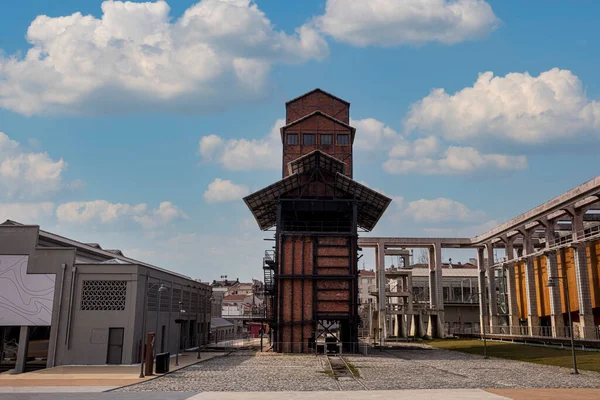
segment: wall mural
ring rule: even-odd
[[[52,309],[55,286],[55,274],[27,274],[28,256],[18,255],[0,255],[0,326],[49,326],[51,322]]]

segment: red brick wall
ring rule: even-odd
[[[286,105],[286,125],[316,111],[320,111],[330,116],[347,124],[349,124],[349,105],[323,92],[316,91],[305,96],[299,98],[291,102]]]
[[[279,351],[288,352],[308,352],[308,340],[311,336],[314,328],[312,323],[313,317],[313,279],[301,279],[301,277],[280,277],[278,281],[279,287],[279,305],[281,311],[278,318],[281,325],[279,336],[282,343]],[[313,263],[313,251],[316,239],[322,243],[346,245],[349,239],[334,237],[284,236],[282,246],[283,251],[280,261],[280,275],[312,275],[315,270]],[[317,279],[316,284],[318,289],[336,289],[318,292],[316,308],[318,312],[333,312],[350,316],[352,312],[349,302],[352,296],[354,289],[349,279],[337,280]],[[334,247],[320,247],[317,256],[319,268],[316,272],[320,275],[347,275],[349,266],[352,260],[349,247],[342,248]],[[335,255],[349,257],[330,257]]]
[[[289,172],[287,167],[288,163],[317,149],[322,151],[342,161],[346,164],[346,172],[347,176],[352,177],[352,150],[351,139],[349,145],[337,145],[337,134],[344,134],[351,135],[350,129],[343,125],[335,122],[321,115],[315,115],[297,124],[285,129],[283,137],[283,177],[289,176]],[[317,137],[317,145],[302,145],[302,136],[304,133],[311,134],[329,134],[333,135],[333,145],[320,145]],[[299,138],[299,145],[286,145],[286,134],[297,134]]]

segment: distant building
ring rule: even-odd
[[[459,263],[454,264],[442,263],[442,285],[445,316],[445,327],[447,332],[460,329],[479,329],[479,300],[477,295],[478,291],[478,267],[470,263],[463,264]],[[412,286],[413,302],[417,304],[427,304],[429,300],[429,266],[422,264],[414,264],[412,268]]]
[[[225,319],[216,317],[211,318],[210,331],[210,341],[214,343],[234,339],[234,324],[230,322]]]
[[[359,301],[360,305],[375,301],[375,297],[369,294],[369,287],[376,287],[376,276],[374,270],[359,270],[358,280],[359,292]]]

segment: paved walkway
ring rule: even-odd
[[[570,369],[494,358],[485,359],[481,356],[407,344],[401,347],[383,351],[375,350],[367,356],[355,355],[343,355],[343,360],[352,365],[358,376],[337,380],[333,378],[329,359],[322,355],[279,354],[275,353],[258,353],[250,351],[238,351],[175,372],[160,379],[141,383],[117,390],[121,392],[170,392],[177,391],[210,392],[326,391],[405,390],[436,389],[530,389],[585,388],[600,389],[600,372],[583,371],[578,375],[572,375]]]
[[[235,339],[208,344],[207,347],[212,348],[222,349],[226,349],[246,347],[255,347],[260,346],[260,338],[247,338],[245,339]],[[266,348],[268,345],[268,340],[266,336],[263,340],[263,344]]]
[[[140,365],[113,366],[63,366],[51,368],[14,375],[7,373],[0,374],[0,393],[13,393],[34,392],[41,393],[74,392],[101,392],[112,389],[151,380],[164,374],[157,374],[139,379]],[[175,358],[170,358],[170,372],[198,363],[197,353],[184,353],[179,356],[179,366],[175,366]],[[224,352],[202,352],[200,362],[224,355]]]
[[[450,400],[523,400],[527,399],[535,400],[539,399],[550,400],[560,399],[573,400],[594,400],[600,398],[600,390],[594,389],[541,389],[531,390],[523,389],[505,390],[457,389],[424,389],[419,390],[362,391],[342,392],[321,391],[306,393],[308,392],[206,392],[197,394],[186,392],[166,392],[114,393],[48,393],[38,394],[22,393],[18,395],[0,394],[0,400],[16,399],[21,400],[178,400],[279,400],[283,399],[300,400],[309,397],[313,399],[346,400],[431,400],[439,399]]]

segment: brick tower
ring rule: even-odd
[[[275,250],[268,250],[265,254],[264,263],[268,318],[272,331],[273,349],[280,352],[313,352],[320,342],[335,341],[346,351],[355,351],[358,340],[358,288],[357,247],[358,231],[371,231],[392,200],[352,180],[354,128],[349,125],[349,103],[320,89],[316,89],[286,103],[286,125],[280,129],[283,146],[282,175],[283,179],[244,198],[262,231],[275,227]]]

